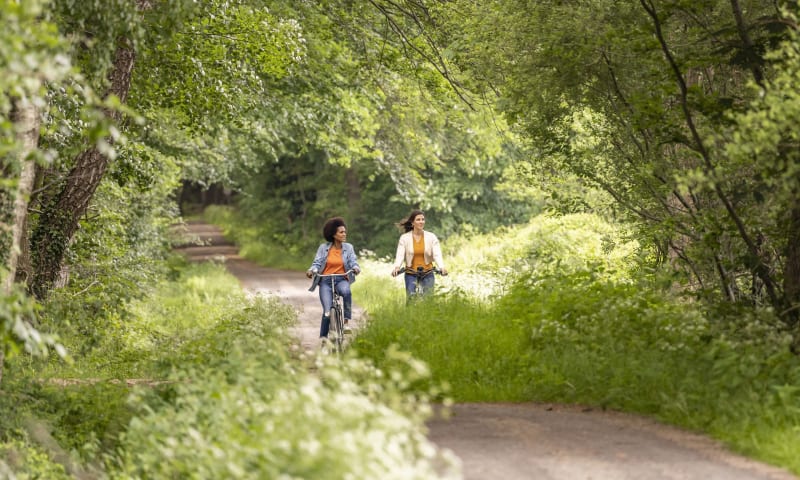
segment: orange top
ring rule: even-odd
[[[322,273],[323,275],[334,274],[344,274],[345,272],[344,264],[342,256],[342,248],[337,248],[331,247],[329,250],[328,255],[325,266]]]
[[[424,251],[425,247],[424,236],[421,236],[419,240],[418,240],[412,236],[413,240],[414,250],[413,260],[412,262],[411,269],[416,272],[420,265],[426,271],[432,269],[432,264],[425,264]]]

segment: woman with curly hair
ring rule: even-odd
[[[347,230],[344,219],[340,217],[333,217],[326,221],[323,228],[323,236],[326,241],[319,246],[314,259],[306,274],[309,279],[315,274],[330,275],[336,275],[333,280],[333,287],[343,299],[345,333],[349,332],[351,328],[350,320],[352,315],[352,299],[350,284],[355,282],[355,275],[361,272],[352,244],[346,242]],[[319,283],[319,296],[323,311],[320,330],[320,338],[327,338],[330,326],[330,312],[333,301],[333,294],[331,282],[326,280]]]

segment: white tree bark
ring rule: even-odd
[[[17,266],[21,249],[22,236],[27,215],[27,208],[35,177],[35,161],[29,158],[30,153],[38,146],[40,120],[38,108],[30,102],[18,102],[14,107],[11,119],[17,129],[17,134],[20,145],[19,160],[21,167],[16,190],[13,194],[12,213],[12,219],[10,227],[11,245],[6,262],[7,274],[2,286],[4,295],[10,293],[15,279]],[[0,347],[0,384],[2,381],[4,362],[4,351]]]
[[[12,120],[17,128],[19,141],[21,145],[19,162],[22,166],[13,202],[13,221],[11,227],[11,246],[6,265],[8,273],[3,286],[5,292],[9,292],[14,282],[21,246],[23,227],[26,220],[28,202],[32,189],[35,176],[35,162],[27,157],[37,147],[38,143],[40,122],[38,108],[29,102],[15,106]]]

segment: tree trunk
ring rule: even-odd
[[[2,245],[9,245],[8,249],[2,257],[7,270],[2,287],[3,294],[7,296],[11,292],[16,274],[17,265],[23,239],[24,226],[27,218],[27,207],[35,176],[35,162],[27,157],[38,146],[40,120],[38,108],[31,103],[17,104],[13,107],[11,117],[12,122],[17,128],[17,135],[21,148],[19,153],[20,171],[17,185],[14,192],[4,190],[0,191],[3,218],[8,220],[8,233],[4,232]],[[4,362],[4,350],[0,344],[0,384],[2,381]]]
[[[44,208],[32,237],[31,252],[34,270],[29,286],[30,291],[38,298],[45,298],[59,275],[64,257],[69,244],[79,225],[80,218],[84,215],[106,171],[109,160],[96,146],[79,154],[60,191]],[[116,95],[124,104],[128,93],[136,53],[126,40],[116,50],[110,78],[111,83],[108,95]],[[118,122],[121,115],[115,111],[107,111],[106,115]]]
[[[10,213],[9,249],[4,259],[8,274],[4,281],[3,290],[7,293],[11,288],[14,280],[22,242],[22,236],[27,215],[28,200],[31,192],[35,175],[35,162],[26,157],[38,146],[40,120],[38,108],[31,104],[23,105],[16,105],[12,114],[12,122],[18,127],[18,137],[21,147],[19,161],[21,165],[16,192],[10,195],[9,201]]]
[[[787,234],[787,246],[783,285],[786,308],[783,314],[784,319],[791,331],[794,339],[793,346],[794,353],[800,353],[800,206],[796,205],[792,209]]]

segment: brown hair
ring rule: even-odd
[[[409,215],[395,225],[404,232],[408,232],[413,230],[413,222],[415,218],[419,215],[425,215],[422,210],[415,209],[411,211]]]

